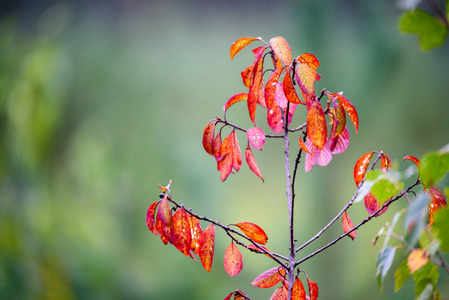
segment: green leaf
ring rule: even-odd
[[[394,276],[395,278],[395,292],[396,292],[400,289],[410,276],[410,270],[408,266],[407,261],[409,259],[405,259],[398,267],[395,272]]]
[[[441,154],[436,152],[426,154],[421,160],[420,169],[420,178],[423,182],[426,187],[432,186],[445,176],[446,173],[449,172],[449,153],[445,153]]]
[[[416,271],[412,274],[414,282],[415,282],[415,295],[421,295],[426,288],[428,284],[431,284],[435,289],[439,276],[439,271],[437,267],[430,260],[427,264]]]
[[[403,187],[403,183],[393,182],[388,179],[381,179],[373,185],[371,191],[376,199],[377,199],[380,205],[382,205],[390,199],[396,195],[400,193],[400,192]]]
[[[417,299],[417,300],[421,300],[436,299],[432,296],[434,291],[434,287],[433,285],[428,283],[423,290]]]
[[[389,246],[383,248],[378,252],[377,257],[377,265],[376,276],[379,290],[382,292],[382,281],[385,276],[390,268],[392,264],[394,257],[396,248]]]
[[[448,235],[449,229],[449,207],[447,207],[439,210],[435,213],[434,224],[433,222],[432,228],[436,234],[437,238],[441,241],[441,249],[444,251],[449,251],[449,233]]]
[[[416,34],[420,37],[420,45],[423,50],[429,50],[435,47],[441,46],[444,42],[447,36],[448,30],[444,23],[436,18],[432,15],[424,11],[417,9],[418,10],[407,11],[402,14],[399,19],[399,27],[402,32]]]

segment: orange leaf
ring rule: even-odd
[[[267,83],[265,86],[265,100],[267,108],[268,109],[272,109],[273,104],[275,101],[275,99],[276,85],[278,81],[283,68],[282,67],[277,69],[271,74]]]
[[[241,222],[236,224],[235,224],[247,237],[251,239],[255,242],[264,245],[268,240],[268,238],[266,234],[263,230],[262,228],[255,224],[248,222]]]
[[[201,246],[199,252],[199,256],[203,266],[206,270],[206,271],[210,271],[213,261],[214,250],[215,230],[215,225],[209,225],[204,231],[203,233]]]
[[[304,151],[309,154],[311,154],[311,152],[307,147],[302,139],[303,138],[299,138],[299,142],[300,148]]]
[[[163,244],[172,243],[171,238],[171,231],[173,227],[173,223],[171,211],[169,205],[167,198],[167,196],[165,196],[160,202],[157,213],[156,218],[156,228],[161,235],[161,239],[165,243]]]
[[[147,213],[146,220],[148,228],[153,234],[158,234],[155,223],[155,212],[156,208],[159,203],[159,201],[156,201],[149,206]]]
[[[419,169],[420,164],[420,160],[413,156],[406,156],[403,158],[404,162],[407,158],[408,159],[412,161],[417,165],[418,169]]]
[[[263,181],[264,181],[263,177],[257,164],[254,157],[251,149],[249,144],[249,142],[245,151],[245,158],[248,165],[251,170],[252,171]]]
[[[306,300],[304,287],[303,285],[299,278],[298,277],[295,281],[295,282],[292,289],[292,294],[291,299],[294,300]]]
[[[246,69],[242,72],[241,73],[242,78],[244,85],[248,88],[250,88],[252,81],[253,75],[254,65],[255,64],[251,65]]]
[[[365,206],[369,214],[371,215],[375,212],[381,208],[381,207],[378,201],[375,197],[370,191],[364,198]],[[388,208],[388,206],[387,206],[375,215],[377,217],[384,213]]]
[[[259,40],[261,40],[258,38],[245,37],[237,40],[233,43],[230,49],[230,55],[231,59],[233,59],[235,55],[248,45],[254,41]]]
[[[347,212],[345,211],[342,216],[343,229],[345,233],[346,233],[354,228],[353,222],[347,214]],[[356,231],[351,231],[353,232],[349,233],[349,236],[353,241],[356,236]]]
[[[276,56],[280,61],[282,64],[286,65],[290,65],[292,60],[291,48],[289,46],[286,40],[282,37],[276,37],[271,39],[270,39],[269,43]]]
[[[293,82],[291,78],[290,73],[287,73],[284,78],[283,85],[284,92],[288,101],[293,103],[306,105],[304,104],[307,104],[299,98],[293,85]]]
[[[246,101],[248,98],[248,94],[244,93],[240,93],[233,95],[225,104],[223,108],[224,111],[226,111],[229,107],[238,102],[242,101]]]
[[[340,102],[336,103],[335,111],[336,117],[336,122],[334,122],[335,131],[333,135],[333,137],[335,137],[341,133],[344,129],[346,126],[346,118],[345,111]]]
[[[391,169],[391,161],[387,154],[382,153],[381,156],[381,170],[384,172]]]
[[[318,296],[318,287],[316,283],[312,281],[307,278],[308,284],[309,294],[310,300],[316,300]]]
[[[252,147],[256,148],[254,149],[262,150],[262,148],[261,148],[265,143],[265,135],[264,131],[260,128],[256,127],[254,127],[247,130],[247,136],[248,140]]]
[[[221,134],[219,132],[215,137],[213,143],[212,151],[214,156],[216,160],[217,162],[220,156],[219,151],[219,150],[221,146],[222,142],[221,138]]]
[[[224,261],[224,268],[227,273],[232,277],[238,274],[239,274],[243,267],[243,264],[242,255],[240,251],[236,245],[232,241],[231,243],[228,247],[225,252]]]
[[[323,149],[323,147],[326,142],[327,134],[327,130],[325,117],[323,109],[321,105],[318,101],[313,101],[311,104],[307,114],[307,135],[312,143],[320,149]]]
[[[234,293],[234,300],[245,300],[249,299],[242,291],[237,289]]]
[[[179,208],[173,216],[173,229],[171,232],[171,238],[173,243],[176,248],[187,256],[189,256],[191,247],[192,239],[189,218],[187,214],[183,208]]]
[[[282,280],[280,279],[284,277],[285,277],[286,273],[285,269],[280,267],[277,267],[270,269],[262,273],[255,278],[251,284],[254,286],[261,288],[269,288],[275,285]]]
[[[257,252],[259,253],[263,253],[263,251],[259,249],[256,245],[252,244],[251,244],[247,246],[247,248]],[[272,252],[266,248],[267,247],[262,246],[258,245],[267,252]],[[270,258],[272,258],[271,256],[265,253],[264,255],[265,255]]]
[[[236,135],[235,130],[228,135],[222,143],[219,149],[218,153],[217,164],[217,168],[221,173],[220,179],[224,182],[234,168],[238,172],[242,163],[241,157],[241,153],[238,141]]]
[[[266,48],[262,46],[253,50],[256,57],[255,59],[251,85],[249,89],[248,95],[248,99],[247,103],[251,121],[255,124],[255,120],[256,108],[257,104],[260,100],[259,99],[259,93],[261,92],[261,88],[263,76],[263,63],[264,59],[263,57],[263,53]]]
[[[432,226],[434,221],[434,214],[439,210],[442,208],[447,206],[447,203],[442,193],[437,189],[433,187],[431,187],[426,191],[429,195],[430,199],[430,205],[429,203],[428,213],[429,225]]]
[[[276,289],[276,290],[271,297],[270,300],[288,300],[288,288],[284,285],[282,285],[282,286]]]
[[[354,173],[354,180],[357,186],[359,186],[360,182],[364,179],[370,160],[374,153],[375,152],[370,152],[365,154],[359,158],[355,165],[353,175]]]
[[[298,63],[295,69],[295,74],[299,87],[304,94],[309,95],[314,94],[315,86],[314,88],[314,83],[320,79],[320,75],[315,72],[318,67],[319,63],[315,56],[309,53],[305,53],[297,58]]]
[[[214,134],[215,130],[215,126],[217,122],[217,120],[213,120],[208,123],[203,132],[203,147],[207,153],[213,156]]]
[[[351,120],[355,127],[357,133],[358,129],[359,121],[357,112],[354,106],[342,95],[337,93],[333,93],[332,95],[337,98],[337,99],[341,104]]]
[[[199,255],[199,251],[201,246],[203,233],[202,229],[200,225],[200,221],[196,217],[192,216],[189,216],[189,220],[191,233],[191,242],[190,249],[194,254]]]
[[[407,261],[407,266],[408,266],[410,270],[410,274],[414,273],[416,271],[425,265],[426,265],[429,259],[429,255],[426,250],[420,249],[414,249],[409,255]]]

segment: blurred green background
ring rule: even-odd
[[[269,38],[276,36],[286,37],[295,56],[310,51],[320,60],[318,90],[342,91],[358,110],[360,121],[359,134],[350,126],[351,142],[346,152],[336,156],[327,168],[315,167],[305,175],[302,166],[298,177],[296,213],[296,227],[299,243],[306,241],[331,219],[351,197],[355,188],[352,177],[354,163],[363,153],[381,149],[399,163],[405,155],[419,156],[449,143],[448,44],[430,52],[421,52],[416,36],[400,34],[396,26],[401,11],[396,1],[151,1],[2,1],[0,11],[0,299],[222,299],[237,287],[254,299],[268,299],[274,291],[255,288],[249,284],[258,274],[274,266],[270,259],[244,251],[244,270],[232,279],[223,270],[222,259],[229,240],[223,232],[217,231],[214,263],[210,273],[171,246],[166,246],[146,229],[145,218],[147,207],[159,197],[158,183],[165,185],[172,179],[172,196],[188,208],[226,224],[247,221],[259,224],[268,233],[270,250],[286,254],[289,245],[282,142],[272,139],[255,155],[265,179],[263,184],[246,166],[222,184],[214,160],[203,151],[201,143],[202,130],[209,120],[222,115],[222,106],[231,95],[245,91],[240,74],[254,59],[249,48],[230,61],[229,48],[236,39],[246,36]],[[414,286],[410,279],[396,295],[392,272],[386,276],[383,295],[378,292],[375,276],[376,255],[382,244],[373,247],[371,241],[377,232],[403,204],[397,203],[385,214],[360,229],[355,240],[346,239],[303,265],[310,278],[319,284],[320,299],[412,299]],[[228,111],[227,120],[250,127],[245,105],[238,104]],[[299,255],[306,255],[342,232],[338,221],[335,227]],[[355,223],[366,217],[364,206],[360,202],[348,212]],[[442,296],[449,297],[448,275],[441,272]],[[399,250],[393,268],[405,258],[405,253]],[[302,124],[304,113],[297,111],[296,123]],[[292,147],[298,147],[296,136],[292,138]],[[263,115],[256,116],[262,125]]]

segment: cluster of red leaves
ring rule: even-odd
[[[258,105],[266,110],[266,116],[267,124],[274,133],[278,134],[288,129],[298,104],[306,106],[307,110],[307,141],[299,140],[300,148],[307,152],[305,167],[307,172],[316,164],[323,166],[327,165],[332,159],[332,154],[342,153],[347,148],[349,141],[349,133],[346,127],[346,113],[358,131],[358,115],[353,105],[341,94],[326,92],[328,99],[327,105],[325,109],[315,95],[315,82],[320,80],[321,76],[316,71],[319,66],[319,61],[313,54],[305,53],[293,59],[290,46],[283,37],[274,37],[267,43],[258,38],[245,37],[237,40],[231,47],[230,52],[231,59],[244,48],[255,41],[263,41],[265,45],[253,49],[255,58],[253,63],[241,73],[244,86],[248,88],[248,92],[235,94],[225,103],[223,108],[226,116],[226,111],[234,104],[246,100],[250,119],[255,126],[246,130],[248,143],[245,152],[245,159],[250,169],[263,180],[262,175],[253,155],[251,147],[260,150],[265,142],[266,133],[260,128],[256,126],[256,110]],[[222,141],[221,132],[215,135],[215,128],[218,122],[226,123],[218,118],[209,122],[203,133],[203,146],[207,153],[215,157],[217,164],[217,168],[221,173],[220,177],[223,181],[234,171],[239,171],[242,162],[239,144],[234,130]],[[266,54],[271,55],[273,66],[272,73],[264,84],[264,74],[268,71],[264,67]],[[331,127],[328,134],[326,116],[328,116]],[[294,86],[297,84],[302,100]]]
[[[146,219],[148,229],[154,234],[159,236],[164,244],[172,244],[183,254],[196,260],[194,255],[198,255],[203,266],[207,271],[211,270],[214,257],[215,233],[215,225],[211,224],[203,231],[201,227],[199,219],[183,208],[178,208],[173,215],[169,203],[170,199],[168,195],[164,195],[162,199],[151,204],[148,209]],[[226,250],[224,258],[224,269],[231,277],[239,274],[243,267],[242,254],[233,240]],[[263,245],[268,241],[268,237],[261,227],[255,224],[247,222],[234,223],[251,242]],[[255,244],[251,244],[248,248],[257,252],[262,252]],[[262,247],[267,252],[269,252],[266,248]]]
[[[430,201],[428,209],[428,214],[429,226],[432,226],[434,221],[434,216],[437,211],[447,206],[447,203],[442,193],[436,188],[432,186],[427,187],[423,185],[424,192],[428,194]],[[420,169],[420,160],[415,157],[411,156],[407,156],[403,158],[405,159],[403,160],[410,160],[414,162],[417,166],[419,171]]]

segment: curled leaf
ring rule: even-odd
[[[166,195],[162,200],[161,198],[159,205],[156,217],[156,227],[157,231],[161,234],[161,238],[164,243],[164,244],[171,243],[172,243],[171,238],[171,232],[173,227],[173,223],[171,210]]]
[[[354,169],[354,180],[357,186],[359,186],[360,182],[364,179],[367,169],[374,152],[369,152],[360,157],[356,163]]]
[[[235,224],[247,237],[251,239],[255,242],[264,245],[268,240],[268,238],[265,232],[264,232],[262,228],[255,224],[248,222],[241,222],[236,224]]]
[[[231,243],[228,247],[225,252],[224,261],[224,268],[227,273],[232,277],[238,274],[239,274],[243,267],[243,264],[242,255],[240,251],[236,245],[232,241]]]
[[[159,201],[156,201],[149,206],[146,217],[146,220],[148,228],[153,234],[158,234],[158,232],[156,228],[155,219],[155,212],[156,208],[159,203]]]
[[[331,94],[338,100],[343,107],[346,112],[351,120],[356,130],[357,133],[358,131],[358,129],[359,121],[357,112],[354,106],[343,96],[343,95],[336,93]]]
[[[409,160],[413,161],[417,166],[419,170],[420,163],[420,160],[413,156],[406,156],[402,159],[405,161],[405,160]]]
[[[203,133],[203,137],[202,144],[203,142],[203,147],[207,153],[213,156],[214,154],[214,149],[213,151],[214,143],[214,138],[215,128],[217,121],[218,120],[213,120],[208,123],[204,129]]]
[[[231,59],[233,59],[235,55],[248,45],[253,42],[257,40],[260,40],[260,38],[257,38],[245,37],[237,40],[233,43],[230,49],[230,55]]]
[[[248,165],[251,170],[252,171],[263,181],[264,181],[263,177],[259,168],[256,162],[251,149],[248,142],[248,145],[245,151],[245,158]]]
[[[314,282],[308,278],[307,277],[309,293],[310,300],[316,300],[319,294],[318,289],[317,283]]]
[[[223,108],[224,111],[227,111],[228,108],[234,104],[241,101],[246,101],[248,98],[248,94],[246,93],[239,93],[234,95],[233,95],[225,104]]]
[[[343,229],[345,233],[346,233],[353,229],[354,227],[352,220],[351,220],[346,211],[345,211],[342,216]],[[349,237],[353,240],[355,239],[356,235],[356,231],[351,231],[353,232],[349,233]]]
[[[432,226],[434,222],[434,216],[437,211],[447,206],[447,203],[442,193],[437,189],[433,187],[430,187],[427,191],[428,194],[430,198],[430,202],[428,210],[428,213],[429,225]]]

